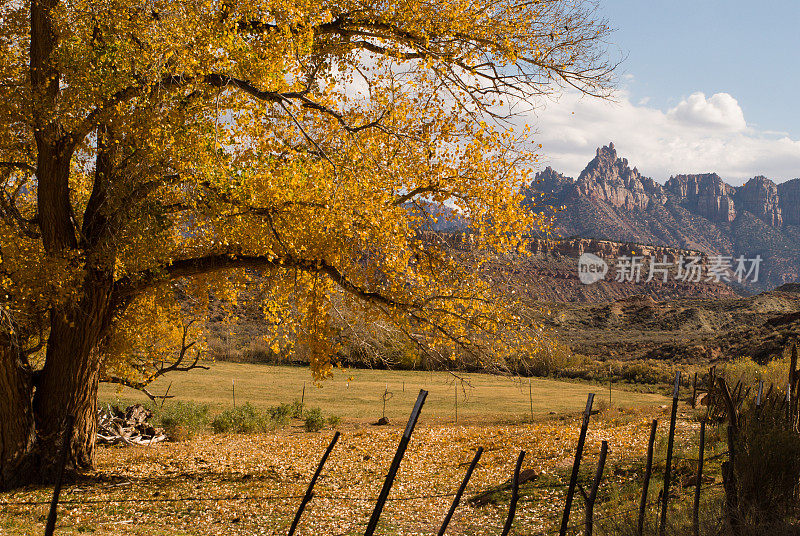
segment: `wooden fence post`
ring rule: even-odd
[[[369,521],[365,532],[365,536],[372,536],[376,528],[383,508],[387,499],[394,480],[416,424],[421,410],[427,396],[428,392],[421,389],[402,437],[388,473]]]
[[[676,374],[673,396],[668,442],[663,491],[662,496],[662,507],[660,515],[659,532],[659,536],[664,536],[666,528],[668,500],[669,498],[669,490],[671,474],[671,466],[674,444],[674,437],[676,422],[681,373],[679,370]]]
[[[502,536],[507,536],[511,529],[516,510],[518,500],[519,482],[519,477],[522,463],[525,455],[525,451],[520,451],[516,464],[512,484],[512,493],[510,502],[509,511],[502,533]]]
[[[233,406],[234,410],[236,408],[235,389],[235,379],[232,379],[232,398]]]
[[[473,472],[476,467],[483,452],[484,448],[479,446],[474,457],[468,468],[467,472],[456,494],[449,510],[444,520],[438,533],[438,536],[443,536],[451,519],[454,514]]]
[[[649,486],[651,475],[653,462],[654,446],[658,421],[654,418],[651,423],[651,428],[648,443],[647,458],[647,462],[645,470],[644,480],[642,492],[639,509],[638,524],[638,528],[637,535],[642,536],[643,534],[644,522],[646,510]]]
[[[736,453],[736,443],[737,435],[736,424],[732,423],[727,427],[728,441],[728,451],[729,459],[722,463],[722,467],[723,487],[726,495],[725,510],[727,520],[735,535],[738,529],[738,501],[736,476],[734,468]]]
[[[594,393],[589,393],[585,409],[573,466],[566,498],[565,507],[559,534],[561,536],[566,536],[569,520],[571,506],[573,499],[579,471],[580,464],[585,442],[594,397]]]
[[[67,460],[71,447],[71,441],[74,424],[74,417],[69,414],[66,418],[63,433],[63,443],[61,457],[59,461],[50,509],[45,529],[45,536],[52,536],[54,532],[57,518],[57,507],[61,490],[63,477]]]
[[[692,392],[691,405],[694,410],[696,408],[697,394],[697,381],[698,375],[696,371],[693,376],[692,385]]]
[[[699,453],[698,458],[697,480],[694,497],[693,512],[693,532],[694,536],[699,536],[699,510],[702,481],[704,458],[705,436],[706,422],[705,419],[701,421]]]
[[[603,439],[601,446],[601,450],[596,473],[591,489],[588,495],[581,489],[585,502],[585,536],[592,536],[593,528],[593,510],[602,476],[608,449],[608,442]]]
[[[338,440],[340,436],[340,432],[336,431],[333,438],[322,457],[305,493],[288,533],[288,536],[293,536],[303,512],[307,504],[313,497],[313,489],[329,456]]]

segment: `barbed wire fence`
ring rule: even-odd
[[[640,535],[648,512],[652,515],[652,507],[657,507],[656,526],[659,534],[664,534],[668,519],[669,501],[682,498],[670,490],[670,473],[675,459],[697,464],[694,489],[680,492],[694,494],[693,513],[694,533],[698,534],[698,514],[701,492],[721,488],[722,482],[704,483],[702,476],[704,464],[729,455],[726,451],[704,458],[705,445],[704,438],[705,422],[701,423],[701,436],[698,458],[674,456],[672,446],[675,434],[675,424],[681,378],[679,371],[675,378],[663,486],[656,499],[649,499],[647,484],[652,471],[656,421],[653,421],[648,447],[648,459],[641,503],[635,507],[618,510],[605,510],[595,517],[593,513],[594,501],[603,481],[606,444],[599,455],[584,455],[583,448],[591,416],[594,394],[588,394],[578,442],[568,484],[526,483],[526,492],[537,490],[565,490],[566,501],[562,512],[537,519],[544,528],[532,534],[565,536],[581,531],[590,536],[594,525],[626,516],[637,517]],[[443,536],[460,502],[484,449],[479,446],[458,488],[454,491],[403,496],[390,496],[391,489],[428,393],[421,389],[380,492],[377,498],[342,494],[316,494],[313,489],[341,435],[338,431],[334,434],[304,494],[265,494],[174,497],[122,498],[110,500],[86,498],[60,500],[61,484],[68,446],[64,444],[64,453],[51,500],[0,501],[0,506],[50,506],[45,536],[54,535],[59,506],[133,502],[138,503],[171,503],[257,501],[261,502],[301,500],[287,535],[292,536],[301,522],[304,509],[313,500],[345,501],[375,503],[368,522],[355,522],[344,534],[350,533],[354,526],[365,525],[365,536],[373,536],[386,503],[451,498],[452,502],[438,532],[438,536]],[[501,535],[507,536],[512,529],[518,502],[534,502],[535,498],[519,498],[521,465],[526,453],[521,451],[511,480],[511,500]],[[598,466],[593,482],[579,481],[581,462],[596,459]],[[571,516],[578,511],[571,506],[577,491],[584,499],[584,521],[576,522]],[[551,458],[528,456],[528,460],[552,462]],[[696,379],[693,386],[692,401],[696,398]],[[560,517],[559,528],[546,528],[558,522]],[[588,493],[583,484],[592,486]],[[71,426],[71,419],[67,419],[67,427]],[[64,437],[69,438],[71,434],[65,433]]]

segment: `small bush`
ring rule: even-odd
[[[291,417],[300,419],[304,418],[304,404],[298,400],[294,400],[290,406],[291,410]]]
[[[245,405],[227,409],[215,417],[212,423],[213,430],[218,433],[254,433],[268,430],[271,426],[272,420],[269,415],[263,413],[249,403],[243,404]]]
[[[314,408],[306,409],[304,423],[306,431],[313,432],[321,430],[325,424],[325,419],[320,408]]]
[[[157,425],[164,428],[166,434],[172,441],[180,441],[190,439],[206,428],[209,422],[209,406],[205,404],[179,401],[174,403],[166,404],[162,408],[154,407],[153,411]]]
[[[326,418],[326,424],[331,428],[338,428],[341,422],[341,418],[339,416],[331,415]]]
[[[737,440],[735,462],[735,469],[738,487],[739,503],[743,516],[746,520],[761,523],[771,520],[779,520],[791,513],[796,506],[796,502],[800,488],[800,436],[786,424],[782,409],[773,410],[765,409],[756,420],[755,410],[751,405],[744,413]]]
[[[292,404],[282,403],[277,406],[268,407],[267,413],[275,426],[279,427],[287,425],[289,421],[295,414],[294,406]]]

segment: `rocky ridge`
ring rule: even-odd
[[[738,187],[727,184],[717,173],[673,175],[662,185],[643,175],[617,154],[616,147],[611,143],[598,149],[595,156],[575,180],[547,167],[523,192],[532,210],[547,210],[547,204],[558,208],[554,221],[554,232],[563,237],[578,237],[700,251],[707,255],[744,256],[750,258],[760,255],[764,260],[761,280],[750,284],[746,291],[762,291],[789,282],[800,280],[800,178],[778,184],[763,176],[757,176]]]

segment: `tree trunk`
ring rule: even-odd
[[[32,455],[35,441],[34,420],[32,406],[32,389],[30,372],[22,361],[19,350],[14,343],[13,331],[5,326],[0,326],[0,489],[8,489],[25,484],[26,476],[34,473],[35,465]]]
[[[109,273],[90,270],[83,285],[83,294],[79,302],[52,312],[44,368],[33,377],[14,343],[11,329],[0,330],[0,489],[9,489],[31,483],[47,483],[53,481],[64,440],[63,433],[66,417],[71,414],[75,419],[67,467],[68,473],[92,468],[94,461],[97,420],[97,393],[100,364],[98,345],[107,326],[112,279]]]
[[[35,419],[39,462],[39,480],[48,482],[53,480],[63,442],[62,435],[66,417],[71,414],[75,419],[67,467],[69,471],[88,469],[93,466],[97,423],[97,393],[99,380],[100,360],[98,348],[108,317],[112,280],[110,274],[90,270],[85,282],[83,296],[78,306],[71,310],[54,311],[51,315],[49,336],[45,364],[35,393],[33,406]]]

